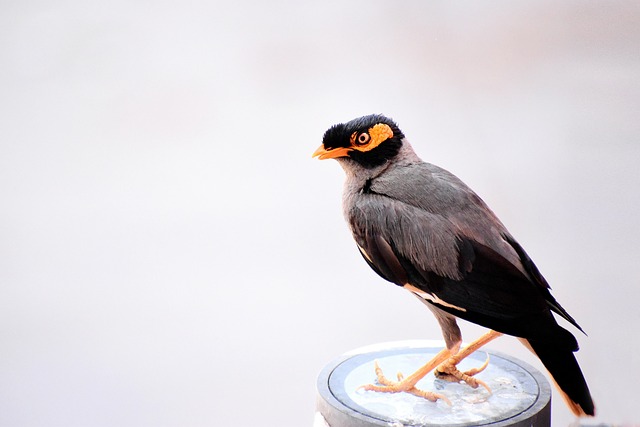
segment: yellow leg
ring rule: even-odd
[[[434,373],[438,378],[454,382],[462,381],[476,389],[480,384],[491,394],[491,390],[487,384],[473,376],[482,371],[488,366],[489,357],[481,367],[472,369],[468,371],[462,372],[458,370],[456,365],[483,346],[496,338],[500,337],[502,333],[490,330],[479,338],[441,364],[435,369]]]
[[[428,362],[406,378],[400,372],[397,377],[398,381],[392,381],[385,377],[376,360],[375,371],[379,385],[370,384],[359,387],[365,390],[390,393],[405,392],[413,394],[435,402],[440,399],[451,405],[450,401],[443,395],[419,389],[414,386],[430,372],[436,368],[436,376],[441,375],[452,381],[463,381],[475,388],[481,385],[491,393],[490,388],[480,380],[473,378],[473,376],[485,369],[488,364],[488,358],[483,366],[463,373],[455,367],[458,363],[489,342],[503,334],[491,330],[460,351],[458,345],[451,350],[444,348]]]

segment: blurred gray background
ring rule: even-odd
[[[340,212],[343,172],[335,162],[310,159],[328,126],[373,112],[393,116],[424,160],[443,166],[461,177],[484,198],[531,255],[553,287],[555,296],[586,330],[578,357],[596,400],[599,416],[586,424],[640,422],[634,403],[638,399],[640,242],[640,2],[528,1],[512,2],[380,1],[170,2],[72,1],[0,2],[0,422],[4,426],[305,426],[313,421],[316,375],[330,361],[352,348],[385,341],[442,338],[435,319],[415,298],[378,278],[359,256]],[[490,346],[542,367],[515,339],[506,337]],[[567,425],[574,420],[558,395],[554,395],[553,425]],[[464,338],[472,341],[483,329],[463,323]]]

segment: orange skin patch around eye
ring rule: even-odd
[[[350,151],[357,150],[361,152],[366,152],[375,148],[388,139],[393,137],[393,132],[389,126],[383,123],[379,123],[369,129],[367,133],[369,137],[369,141],[363,145],[357,145],[357,137],[362,133],[354,132],[350,137],[350,147],[339,147],[326,150],[323,143],[313,154],[312,157],[317,157],[321,160],[333,158],[346,157],[348,156]]]
[[[379,123],[369,129],[368,133],[370,137],[369,142],[365,145],[356,145],[356,139],[359,133],[355,133],[351,135],[350,142],[353,148],[356,150],[363,152],[369,151],[375,148],[383,142],[388,139],[393,137],[393,132],[389,126],[383,123]]]
[[[353,147],[357,146],[356,145],[356,139],[358,135],[358,132],[355,132],[351,135],[350,140],[350,145]]]

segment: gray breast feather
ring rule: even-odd
[[[354,192],[345,198],[345,213],[356,241],[362,246],[367,235],[381,236],[403,256],[425,271],[429,271],[458,281],[461,277],[458,243],[461,238],[471,239],[494,250],[522,272],[527,275],[518,255],[504,237],[510,234],[495,215],[477,195],[455,176],[443,169],[431,164],[421,162],[392,167],[371,181],[368,193]]]

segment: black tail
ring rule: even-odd
[[[536,339],[528,339],[527,341],[531,348],[540,359],[553,378],[562,394],[567,404],[576,416],[590,415],[591,416],[595,415],[595,410],[593,401],[585,379],[574,355],[573,352],[577,350],[577,346],[567,346],[568,342],[568,337],[560,344],[556,340]],[[558,328],[572,338],[570,338],[575,344],[575,338],[567,331],[560,327]]]

